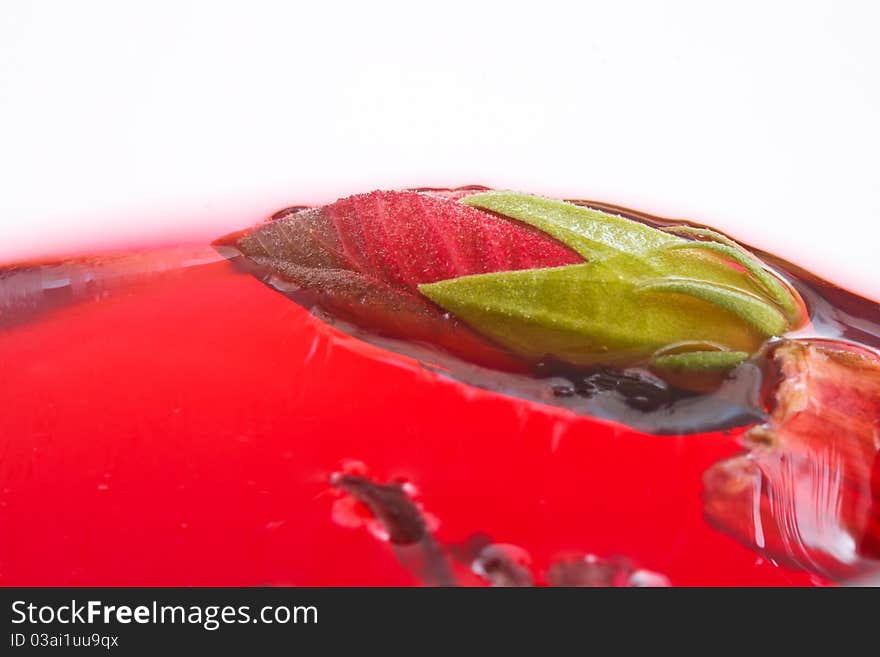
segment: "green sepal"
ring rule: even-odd
[[[664,248],[675,249],[700,249],[713,252],[740,265],[754,277],[755,281],[760,287],[782,310],[789,323],[798,324],[802,319],[802,308],[788,287],[781,282],[775,275],[768,271],[763,263],[742,247],[725,236],[715,231],[686,226],[677,226],[674,232],[709,238],[713,241],[697,241],[691,240],[679,243],[666,244]]]
[[[787,324],[785,317],[773,306],[753,294],[715,283],[698,280],[684,279],[665,279],[656,281],[648,281],[639,285],[638,289],[643,292],[661,292],[688,295],[701,299],[733,313],[741,320],[750,324],[763,334],[769,336],[779,335],[785,331]]]
[[[589,260],[622,252],[633,254],[640,254],[663,245],[675,242],[678,238],[650,227],[619,216],[557,200],[512,192],[498,192],[492,191],[464,197],[461,202],[471,206],[490,211],[527,223],[553,236]]]
[[[701,298],[684,290],[645,289],[642,279],[629,279],[600,262],[580,265],[468,276],[419,286],[420,292],[479,331],[521,355],[536,360],[548,355],[579,365],[605,364],[626,365],[647,362],[656,351],[681,342],[711,342],[733,350],[754,351],[766,337],[761,331],[710,299]],[[662,292],[678,291],[675,300]]]

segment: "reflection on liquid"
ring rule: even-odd
[[[165,277],[179,277],[188,268],[218,261],[221,257],[211,248],[204,246],[177,247],[118,254],[109,254],[42,262],[29,262],[0,266],[0,330],[11,328],[76,303],[103,299],[116,294],[123,294],[135,286]]]
[[[880,570],[880,368],[880,358],[870,351],[820,341],[785,341],[774,351],[774,360],[782,375],[770,421],[745,433],[749,453],[718,463],[704,474],[704,509],[710,522],[771,559],[841,581]]]

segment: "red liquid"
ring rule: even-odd
[[[188,252],[170,251],[129,264],[125,258],[110,267],[155,270],[155,257],[177,266],[156,275],[126,274],[97,296],[102,284],[73,282],[50,293],[10,295],[11,282],[22,289],[21,273],[8,273],[0,328],[1,398],[0,444],[0,585],[405,585],[432,581],[412,563],[412,550],[383,541],[339,512],[346,498],[331,485],[331,475],[351,461],[363,462],[378,482],[402,477],[419,489],[417,500],[438,546],[453,552],[479,537],[518,548],[538,584],[547,581],[547,571],[574,555],[620,556],[679,585],[807,585],[825,582],[807,571],[778,566],[704,521],[701,477],[714,463],[741,453],[738,430],[681,436],[656,436],[558,408],[468,386],[426,369],[417,361],[343,334],[224,260],[181,266],[184,261],[216,259],[208,248]],[[486,583],[468,569],[470,554],[450,566],[460,583]]]

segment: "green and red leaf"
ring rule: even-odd
[[[378,191],[346,198],[324,207],[290,212],[249,230],[217,240],[218,247],[231,247],[257,266],[262,276],[271,284],[286,292],[292,287],[309,291],[321,306],[347,320],[391,336],[431,343],[472,361],[508,369],[517,367],[518,359],[445,312],[418,291],[419,285],[468,275],[560,266],[584,261],[574,251],[534,227],[494,216],[435,193]]]

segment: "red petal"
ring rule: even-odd
[[[532,227],[495,216],[451,200],[414,192],[377,192],[345,198],[322,209],[331,218],[349,259],[361,273],[414,290],[418,284],[473,274],[572,264],[583,260],[567,247]]]

